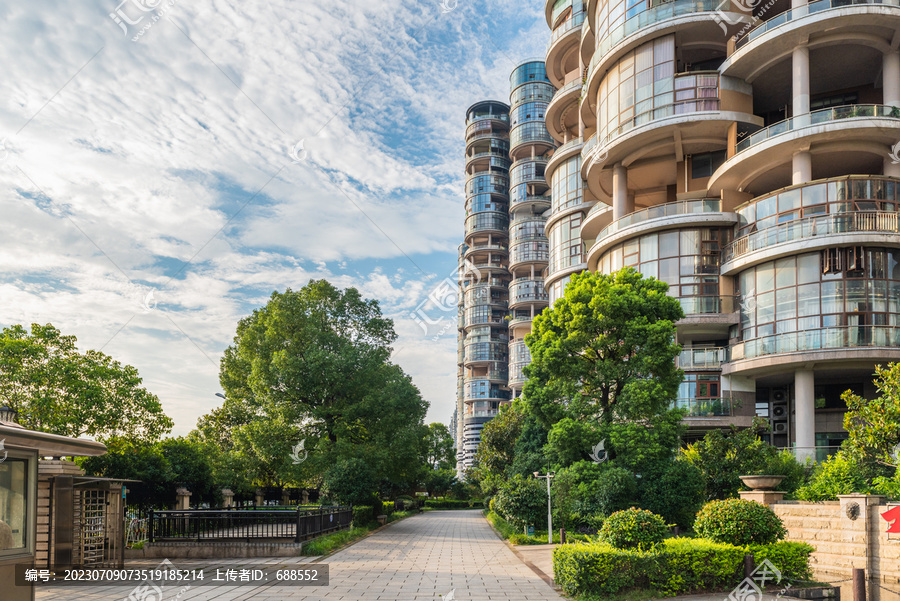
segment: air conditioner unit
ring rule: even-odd
[[[788,426],[786,422],[777,422],[773,424],[773,433],[788,433]]]
[[[788,412],[787,411],[787,404],[774,404],[772,411],[772,416],[774,420],[783,420],[787,419]]]
[[[785,399],[785,392],[782,390],[776,390],[773,394],[773,400],[776,401],[784,401]]]

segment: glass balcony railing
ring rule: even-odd
[[[525,302],[549,302],[549,297],[548,293],[545,289],[543,279],[530,278],[520,278],[512,281],[509,288],[510,304]]]
[[[674,407],[680,409],[686,409],[687,413],[686,417],[713,417],[732,416],[732,398],[679,398],[674,402]]]
[[[598,137],[596,133],[594,133],[585,140],[581,150],[581,155],[583,163],[587,161],[592,152],[596,146],[598,141]]]
[[[471,122],[466,129],[466,138],[468,139],[472,136],[487,132],[492,132],[496,135],[502,135],[509,126],[509,119],[508,115],[498,116],[483,117]]]
[[[818,216],[789,221],[736,239],[723,250],[723,262],[728,262],[750,253],[784,243],[811,238],[836,234],[869,232],[878,233],[900,233],[898,226],[898,212],[861,211]]]
[[[694,370],[719,369],[723,363],[727,361],[727,348],[723,347],[702,347],[698,348],[684,348],[676,361],[677,366],[683,370]]]
[[[564,85],[555,92],[553,99],[550,104],[552,104],[555,99],[561,98],[571,91],[577,89],[579,90],[583,87],[583,83],[580,79],[576,79]]]
[[[549,195],[544,195],[534,196],[530,195],[520,199],[512,199],[510,206],[513,207],[518,207],[527,204],[550,204],[552,200]]]
[[[763,22],[759,23],[745,33],[742,37],[738,38],[735,44],[736,50],[767,32],[779,26],[798,18],[830,9],[865,4],[890,4],[882,0],[818,0],[798,9],[789,10]]]
[[[597,65],[613,46],[643,28],[667,19],[701,12],[716,11],[722,5],[722,0],[676,0],[657,5],[640,12],[608,31],[607,35],[597,40],[597,48],[589,66],[589,72],[593,72]]]
[[[512,129],[510,133],[510,146],[512,150],[517,146],[528,143],[543,143],[551,146],[555,146],[555,141],[549,133],[543,120],[536,121],[527,121],[519,124]]]
[[[738,297],[734,296],[694,296],[690,297],[679,297],[678,299],[686,316],[714,314],[722,314],[733,313],[739,306]]]
[[[634,225],[656,219],[672,217],[672,216],[705,213],[722,212],[721,199],[702,199],[672,202],[657,205],[626,215],[610,224],[599,233],[596,240],[601,240],[622,230]],[[589,214],[593,213],[595,209],[599,211],[606,206],[602,202],[594,206]]]
[[[766,140],[788,132],[798,130],[804,127],[837,121],[850,118],[900,118],[900,108],[882,105],[848,105],[824,109],[793,117],[773,124],[754,133],[737,143],[736,148],[736,154]]]
[[[508,231],[509,225],[509,219],[508,214],[495,212],[483,212],[470,215],[466,218],[465,225],[465,232],[467,236],[475,233],[486,232],[503,232]]]
[[[567,152],[571,149],[580,146],[584,143],[582,137],[577,137],[570,140],[562,145],[554,151],[554,156],[561,156]]]
[[[572,15],[552,31],[551,37],[547,47],[547,52],[551,48],[556,41],[570,32],[575,29],[580,29],[585,20],[586,12],[579,12]]]
[[[521,311],[513,311],[510,315],[508,321],[510,326],[515,325],[522,323],[530,322],[534,319],[529,312]]]
[[[865,347],[900,347],[900,327],[892,326],[842,326],[783,333],[751,339],[734,345],[730,348],[730,362],[770,355],[836,349],[843,349]]]
[[[481,343],[466,344],[465,363],[478,362],[483,362],[508,361],[508,349],[506,344],[501,342],[485,342]]]
[[[527,243],[523,245],[514,246],[510,254],[510,265],[527,262],[545,262],[549,261],[549,243],[545,243],[536,248],[530,247],[535,243]]]

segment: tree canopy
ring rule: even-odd
[[[848,433],[848,439],[844,444],[844,448],[853,455],[856,460],[864,464],[879,464],[897,466],[900,447],[900,363],[894,363],[886,367],[876,366],[874,384],[881,395],[869,401],[848,390],[841,396],[849,408],[844,417],[844,426]]]
[[[120,436],[139,441],[155,441],[171,430],[173,422],[164,412],[157,397],[141,386],[142,381],[136,368],[123,364],[96,350],[81,352],[77,349],[75,336],[64,335],[52,325],[32,324],[30,333],[21,325],[10,326],[0,333],[0,401],[17,410],[19,422],[25,427],[56,434],[75,437],[86,435],[102,439]]]

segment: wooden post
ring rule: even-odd
[[[852,573],[853,595],[854,601],[866,601],[866,578],[864,569],[854,568]]]
[[[566,544],[566,531],[564,527],[560,529],[559,537],[560,539],[560,544]]]
[[[750,578],[755,570],[756,569],[754,557],[752,554],[745,554],[743,563],[744,573],[744,578]]]

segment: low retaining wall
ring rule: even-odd
[[[220,559],[272,557],[292,557],[301,555],[302,543],[286,543],[246,542],[237,541],[233,542],[165,542],[145,543],[143,549],[125,549],[125,560],[144,559]]]
[[[842,495],[840,501],[816,503],[781,501],[769,505],[782,520],[788,531],[788,540],[810,543],[817,551],[811,556],[815,579],[840,586],[842,599],[852,600],[852,568],[865,569],[867,578],[867,599],[871,601],[900,601],[900,535],[886,532],[891,524],[881,516],[900,503],[885,503],[885,497],[865,495]]]

